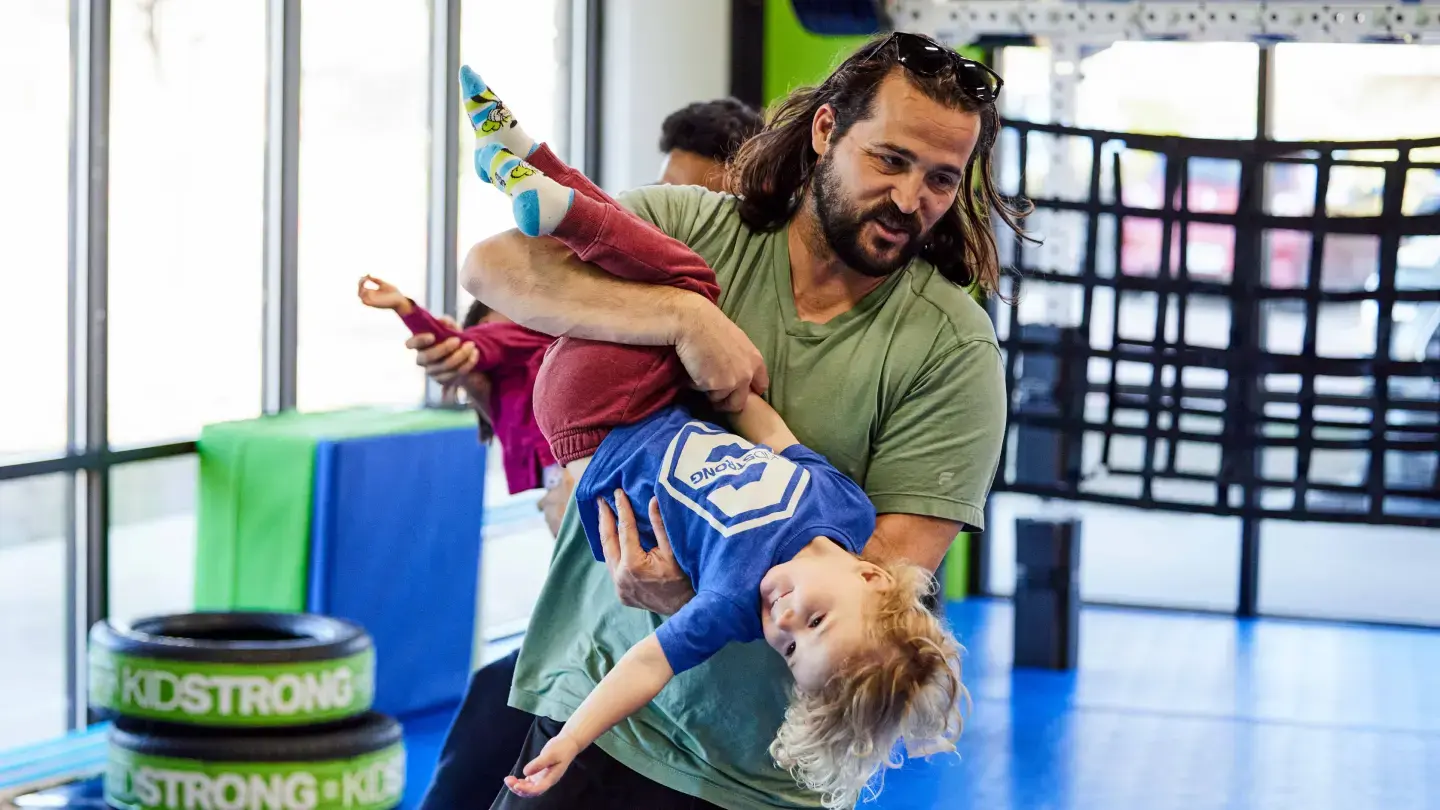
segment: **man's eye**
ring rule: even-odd
[[[901,169],[906,165],[904,160],[898,157],[891,155],[882,155],[881,160],[887,168],[896,169]]]
[[[796,649],[796,644],[793,642],[791,642],[786,649],[784,655],[788,658],[792,656]]]
[[[812,629],[817,628],[821,623],[823,619],[823,614],[822,616],[818,616],[811,620],[808,626]]]

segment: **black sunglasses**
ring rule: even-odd
[[[982,63],[966,58],[926,37],[906,32],[892,32],[887,38],[879,43],[872,52],[872,57],[881,53],[886,47],[894,46],[897,60],[905,69],[919,76],[935,77],[949,69],[961,90],[974,101],[981,103],[995,103],[1004,82],[999,75]]]

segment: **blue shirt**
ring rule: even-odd
[[[576,486],[577,509],[596,560],[603,560],[596,498],[603,497],[614,511],[614,490],[624,490],[634,509],[642,546],[648,550],[657,545],[648,518],[648,501],[655,496],[676,560],[695,588],[696,596],[657,630],[658,639],[675,674],[700,664],[728,643],[761,639],[759,584],[769,569],[790,559],[817,536],[827,537],[858,555],[873,532],[877,515],[865,492],[817,453],[797,444],[777,454],[707,422],[694,419],[681,407],[672,407],[636,424],[615,429],[604,439]]]

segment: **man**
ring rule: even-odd
[[[743,143],[762,129],[763,121],[758,113],[742,102],[732,98],[693,103],[669,115],[663,123],[659,147],[664,158],[660,180],[662,184],[703,186],[713,191],[726,191],[726,165]]]
[[[503,777],[509,773],[534,717],[507,705],[518,652],[488,664],[473,675],[460,716],[455,723],[440,762],[442,776],[448,768],[456,796],[486,794],[487,800],[503,787]],[[702,186],[717,191],[724,189],[725,166],[744,142],[764,126],[760,114],[734,98],[693,103],[670,114],[664,121],[658,147],[663,157],[661,184]],[[441,383],[461,387],[478,416],[482,442],[493,436],[487,407],[490,382],[485,374],[470,373],[478,357],[473,346],[451,339],[437,346],[431,334],[412,335],[405,346],[418,351],[431,376]],[[547,490],[538,503],[551,534],[556,534],[575,482],[567,480]],[[468,328],[483,318],[504,317],[478,301],[473,304],[463,324]],[[461,807],[455,805],[431,796],[426,807]],[[463,758],[450,756],[456,749],[464,754]]]
[[[472,248],[461,277],[470,291],[533,329],[599,340],[673,346],[697,387],[722,409],[737,410],[752,391],[765,390],[798,438],[863,485],[881,516],[865,553],[938,567],[958,530],[983,524],[983,508],[1004,436],[1005,395],[998,347],[989,319],[964,286],[994,292],[1000,275],[988,213],[1014,221],[990,180],[990,153],[1000,124],[993,104],[999,77],[925,38],[897,33],[862,48],[817,88],[798,91],[781,105],[767,128],[743,147],[733,173],[740,199],[695,188],[650,187],[625,194],[621,203],[697,251],[716,270],[722,290],[719,308],[680,290],[621,281],[583,263],[552,241],[505,233]],[[733,809],[816,806],[821,802],[773,765],[766,751],[780,720],[789,680],[782,661],[760,645],[731,646],[701,667],[673,681],[656,700],[596,742],[548,794],[524,801],[502,792],[493,807],[721,807]],[[622,507],[620,532],[607,531],[608,569],[595,563],[573,509],[567,513],[518,664],[509,702],[537,716],[518,759],[523,764],[549,740],[615,661],[660,623],[656,613],[671,614],[694,593],[671,559],[641,550]],[[438,771],[425,807],[484,807],[484,798],[466,794],[459,765]],[[452,748],[446,757],[461,763],[465,752]]]

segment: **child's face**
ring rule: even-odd
[[[822,687],[839,664],[865,644],[867,637],[867,620],[874,592],[889,582],[883,569],[838,549],[831,553],[800,556],[769,570],[760,585],[762,626],[767,643],[783,656],[801,689],[815,691]]]

